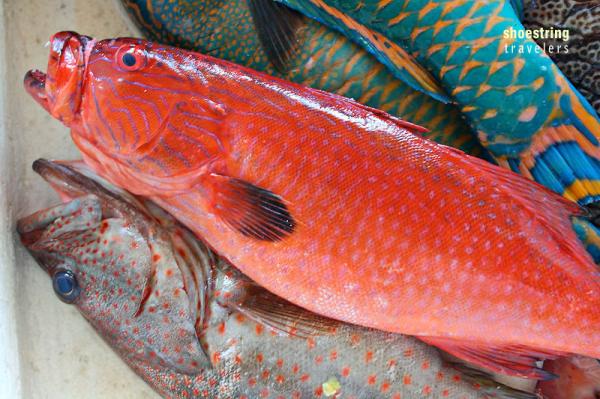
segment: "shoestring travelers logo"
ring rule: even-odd
[[[540,53],[544,52],[549,55],[556,54],[569,54],[569,46],[568,44],[570,33],[568,29],[546,28],[541,27],[534,29],[515,29],[511,27],[503,31],[503,38],[505,42],[504,47],[505,54],[527,54]],[[533,39],[537,44],[529,42],[523,42],[524,39]]]

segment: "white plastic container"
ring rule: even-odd
[[[68,135],[68,129],[49,116],[22,88],[22,78],[29,68],[46,69],[48,50],[45,45],[51,34],[61,30],[73,30],[100,38],[131,35],[114,2],[86,0],[0,0],[0,399],[108,399],[150,399],[159,397],[115,355],[78,313],[76,309],[59,301],[54,295],[49,279],[19,243],[14,232],[15,220],[36,210],[58,203],[58,198],[44,181],[31,171],[31,164],[36,158],[75,159],[79,156]]]

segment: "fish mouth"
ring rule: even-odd
[[[37,70],[31,70],[26,73],[24,80],[24,85],[26,90],[46,111],[50,112],[48,101],[45,90],[46,74],[41,71]]]
[[[69,126],[78,113],[83,93],[84,80],[88,59],[95,42],[93,38],[69,31],[57,32],[51,38],[49,59],[46,73],[38,70],[29,70],[24,77],[24,85],[27,92],[45,109],[53,116]]]

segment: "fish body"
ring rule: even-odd
[[[339,30],[371,51],[397,75],[413,82],[417,78],[439,82],[443,92],[421,84],[421,89],[438,96],[446,94],[448,100],[456,102],[483,144],[499,164],[538,182],[569,199],[586,205],[600,199],[600,143],[598,139],[600,120],[591,106],[573,87],[552,61],[531,39],[519,38],[518,32],[523,30],[510,1],[498,0],[374,0],[370,1],[356,0],[283,0],[284,4]],[[423,68],[405,69],[406,59],[412,59]]]
[[[558,2],[530,0],[520,0],[520,8],[522,12],[522,21],[524,26],[529,29],[538,29],[543,28],[547,30],[553,29],[560,32],[568,31],[568,36],[559,38],[547,37],[537,40],[538,44],[546,49],[553,45],[553,51],[548,54],[574,85],[595,109],[596,113],[600,114],[600,3],[596,0],[587,0],[581,1],[567,0]],[[555,51],[559,45],[568,46],[568,51]]]
[[[437,350],[413,338],[324,320],[270,294],[250,281],[213,253],[189,231],[150,201],[136,198],[102,180],[81,164],[62,164],[40,160],[35,163],[35,170],[55,187],[67,202],[19,220],[18,227],[23,243],[55,282],[62,273],[70,272],[76,281],[78,294],[67,298],[131,367],[165,398],[306,398],[321,397],[368,398],[418,398],[426,396],[456,398],[526,398],[535,396],[509,389],[486,378],[475,381],[445,363]],[[251,303],[266,303],[273,309],[264,316],[273,321],[293,314],[295,322],[266,324],[252,317]]]
[[[293,38],[297,47],[292,51],[283,68],[276,68],[261,43],[256,24],[270,22],[253,20],[250,4],[245,0],[223,1],[189,0],[167,1],[124,0],[122,2],[130,17],[145,36],[151,40],[189,49],[230,61],[288,80],[355,99],[359,102],[428,128],[424,136],[446,145],[458,148],[472,155],[489,157],[455,106],[442,103],[414,89],[396,77],[382,64],[366,51],[339,33],[311,19],[303,18]],[[270,7],[263,1],[256,1],[264,7]]]
[[[418,136],[420,128],[340,96],[296,85],[214,58],[137,39],[93,40],[63,31],[52,38],[48,75],[33,71],[26,74],[25,87],[44,108],[71,127],[72,137],[89,166],[114,184],[153,199],[258,284],[300,306],[324,316],[387,331],[415,335],[458,356],[497,371],[531,377],[545,377],[532,365],[535,359],[574,353],[600,358],[600,275],[573,232],[569,216],[581,214],[579,206],[509,171]],[[55,82],[69,82],[60,88]]]

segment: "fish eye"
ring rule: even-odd
[[[67,303],[71,303],[76,300],[80,293],[80,289],[76,278],[72,271],[64,269],[58,269],[54,274],[52,279],[53,281],[53,287],[55,292],[59,297],[63,301]]]
[[[118,49],[115,58],[115,60],[119,68],[128,71],[134,71],[139,69],[143,67],[146,62],[146,58],[145,51],[137,46],[125,45]]]
[[[134,55],[129,52],[128,52],[124,54],[123,53],[122,60],[123,64],[129,67],[131,67],[135,66],[136,62],[136,59]]]

